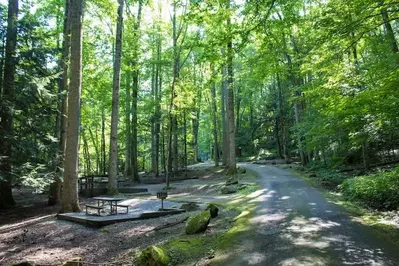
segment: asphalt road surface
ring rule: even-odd
[[[384,239],[376,232],[367,226],[360,223],[352,217],[341,207],[327,201],[323,194],[315,188],[311,188],[302,180],[294,176],[290,172],[273,166],[246,164],[240,164],[259,173],[261,190],[248,202],[257,204],[255,214],[251,221],[251,228],[256,231],[253,237],[240,240],[239,244],[242,248],[242,252],[236,252],[228,256],[221,264],[226,265],[306,265],[399,265],[399,249],[392,244],[388,239]]]

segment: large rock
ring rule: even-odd
[[[195,211],[199,210],[199,206],[197,204],[193,203],[185,203],[179,208],[182,209],[183,209],[187,211],[188,212]]]
[[[223,186],[221,189],[221,193],[224,194],[229,194],[237,192],[237,186],[235,185],[230,185],[228,186]]]
[[[207,210],[199,213],[190,217],[187,222],[185,230],[186,234],[194,234],[198,233],[203,232],[205,231],[210,221],[211,216],[210,211],[211,210]]]
[[[169,258],[163,249],[159,247],[153,245],[144,250],[139,254],[135,265],[140,266],[166,266],[169,262]]]
[[[214,218],[218,216],[218,213],[219,209],[216,205],[212,204],[209,204],[206,209],[207,210],[211,211],[210,212],[211,217]]]
[[[226,186],[237,184],[238,184],[238,180],[234,177],[230,177],[226,182]]]

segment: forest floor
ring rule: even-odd
[[[76,257],[81,257],[84,262],[108,265],[112,263],[119,265],[133,265],[137,251],[154,244],[161,245],[175,241],[181,243],[180,238],[184,235],[185,220],[194,213],[192,212],[152,219],[125,222],[111,225],[98,229],[91,228],[78,224],[56,219],[57,207],[45,207],[45,196],[20,191],[20,198],[17,194],[19,207],[1,214],[0,225],[0,265],[21,261],[32,261],[39,265],[56,265]],[[226,208],[222,205],[236,197],[241,197],[256,190],[256,176],[251,172],[240,175],[240,182],[248,183],[248,188],[233,195],[220,195],[220,188],[228,178],[221,167],[214,167],[204,164],[190,169],[188,175],[195,175],[196,179],[182,180],[171,183],[172,188],[168,192],[168,200],[177,201],[185,201],[201,203],[218,202],[221,209],[218,219],[211,222],[205,235],[200,236],[211,238],[224,232],[231,228],[232,221],[240,213],[231,208]],[[164,186],[164,184],[155,184],[151,185],[145,185],[153,195],[149,196],[140,196],[140,198],[155,199],[154,193]],[[206,247],[198,252],[198,256],[213,251]],[[182,256],[177,254],[173,260],[181,262]],[[23,194],[33,195],[25,201]],[[81,199],[82,206],[88,199]],[[123,195],[123,196],[131,199],[132,195]],[[177,225],[163,227],[175,223]],[[194,260],[201,260],[197,256]]]
[[[89,228],[81,225],[55,219],[56,208],[42,207],[35,206],[36,213],[29,213],[32,207],[23,209],[19,220],[16,211],[1,215],[0,236],[0,264],[24,260],[35,261],[37,265],[56,265],[77,256],[82,258],[84,262],[108,265],[134,265],[137,252],[151,245],[157,245],[163,248],[170,257],[172,265],[353,265],[398,265],[399,231],[384,231],[364,221],[350,209],[339,204],[322,190],[312,187],[302,179],[285,169],[271,165],[239,164],[247,169],[247,173],[238,175],[240,182],[249,184],[247,189],[234,194],[224,195],[220,194],[220,188],[228,178],[221,167],[213,167],[209,164],[201,164],[190,168],[189,180],[172,182],[168,200],[178,202],[217,203],[220,209],[218,218],[212,220],[204,234],[192,235],[188,236],[184,233],[185,219],[196,212],[191,212],[148,220],[126,222],[107,226],[100,229]],[[144,185],[153,194],[165,184]]]

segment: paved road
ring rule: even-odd
[[[243,164],[247,168],[257,171],[260,176],[261,191],[248,202],[257,204],[255,215],[251,220],[252,227],[256,230],[255,236],[241,241],[242,252],[237,252],[227,255],[225,260],[220,264],[227,265],[307,265],[399,265],[399,250],[391,246],[389,241],[379,238],[377,234],[368,227],[353,220],[341,207],[328,202],[323,195],[316,189],[309,187],[306,183],[284,170],[271,166]]]

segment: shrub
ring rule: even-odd
[[[380,210],[396,210],[399,206],[399,167],[390,172],[383,172],[371,175],[369,175],[352,178],[345,180],[341,186],[342,192],[347,199],[363,203],[365,206]]]

